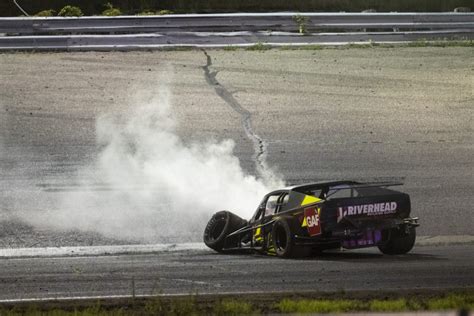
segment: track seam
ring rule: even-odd
[[[216,79],[218,71],[211,71],[212,63],[212,58],[203,48],[203,52],[206,57],[206,65],[202,66],[206,81],[215,91],[218,96],[223,100],[236,112],[241,115],[242,126],[248,139],[252,142],[254,149],[254,156],[257,172],[263,176],[266,169],[266,165],[265,161],[266,157],[266,150],[267,146],[265,141],[253,130],[252,121],[252,116],[251,112],[244,108],[235,98],[231,92]]]

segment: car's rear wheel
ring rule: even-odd
[[[381,252],[388,255],[394,255],[405,254],[409,252],[414,246],[416,238],[416,232],[415,227],[411,226],[406,228],[394,228],[383,232],[386,241],[379,245],[378,247]]]
[[[203,238],[206,245],[212,249],[221,252],[225,245],[226,239],[227,235],[246,225],[248,223],[238,216],[228,211],[221,211],[216,213],[215,213],[209,221],[205,229]],[[234,245],[226,245],[227,247],[231,247]]]
[[[309,255],[311,251],[311,248],[297,245],[295,245],[295,240],[294,235],[291,228],[291,224],[287,218],[280,218],[275,221],[272,230],[272,240],[274,249],[277,256],[280,257],[287,258],[304,257]]]

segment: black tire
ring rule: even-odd
[[[416,237],[416,232],[415,227],[410,227],[406,231],[404,227],[399,228],[394,228],[390,230],[383,232],[384,236],[386,234],[388,240],[378,246],[379,249],[383,254],[392,255],[406,254],[412,249],[415,243]]]
[[[246,225],[248,223],[238,216],[228,211],[221,211],[214,214],[209,221],[205,229],[203,238],[206,245],[210,248],[216,251],[220,252],[223,250],[226,240],[227,235]],[[226,245],[227,247],[231,247],[233,245]]]
[[[273,245],[275,252],[278,257],[287,258],[299,258],[308,256],[312,252],[310,247],[299,246],[295,245],[295,240],[292,228],[292,225],[289,219],[283,217],[276,220],[273,225],[272,232],[272,239]]]

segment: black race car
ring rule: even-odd
[[[351,181],[333,181],[307,184],[274,191],[266,195],[251,219],[247,221],[228,211],[220,211],[213,215],[204,230],[204,243],[209,247],[219,252],[229,252],[247,249],[281,257],[301,257],[328,249],[344,248],[349,249],[377,246],[382,253],[392,255],[407,253],[414,247],[418,218],[410,218],[410,195],[388,188],[402,183],[362,183]]]

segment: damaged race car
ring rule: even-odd
[[[378,247],[382,253],[390,255],[405,254],[413,248],[416,237],[415,227],[419,226],[417,218],[410,217],[411,206],[409,195],[389,188],[402,183],[361,183],[353,181],[334,181],[307,184],[274,191],[265,196],[252,218],[248,221],[228,211],[220,211],[213,215],[204,230],[204,244],[218,252],[232,252],[244,250],[252,250],[271,255],[288,258],[293,257],[303,257],[329,249]]]

